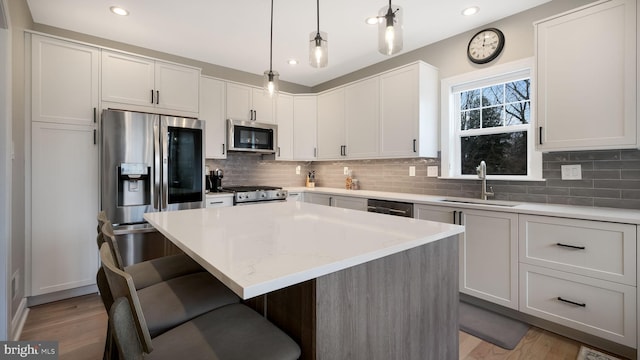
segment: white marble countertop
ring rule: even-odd
[[[373,260],[462,233],[465,227],[454,225],[298,202],[270,202],[262,204],[219,208],[198,209],[144,214],[145,219],[182,250],[197,261],[241,297],[247,299]]]
[[[350,190],[320,187],[313,188],[299,187],[289,187],[285,188],[291,193],[302,192],[309,192],[366,198],[409,202],[417,204],[444,206],[458,208],[464,208],[537,215],[576,218],[591,220],[625,223],[640,225],[640,210],[578,206],[519,202],[511,202],[511,206],[492,205],[490,200],[486,204],[466,203],[455,203],[442,201],[446,199],[457,199],[452,197],[404,193],[361,190]],[[510,203],[505,200],[498,203]],[[458,199],[465,200],[463,197]],[[480,199],[471,199],[475,201]]]

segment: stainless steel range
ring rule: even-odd
[[[234,193],[234,205],[242,205],[255,203],[265,201],[279,201],[286,200],[288,194],[287,190],[283,190],[281,187],[261,186],[234,186],[230,187],[223,187],[221,190]]]

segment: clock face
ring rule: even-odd
[[[480,64],[489,62],[496,58],[503,49],[505,40],[503,34],[500,30],[493,28],[485,29],[479,32],[472,37],[468,45],[467,51],[468,59],[475,63]]]

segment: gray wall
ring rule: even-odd
[[[8,339],[9,333],[9,327],[8,322],[11,317],[9,305],[9,288],[10,281],[7,275],[10,271],[11,257],[10,244],[9,240],[11,236],[11,163],[10,154],[11,132],[10,76],[11,72],[10,66],[11,62],[10,37],[5,8],[5,0],[0,0],[0,340]]]

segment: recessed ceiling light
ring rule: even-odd
[[[114,13],[115,14],[122,16],[126,16],[130,13],[127,10],[121,7],[117,6],[112,6],[111,8],[110,6],[110,11]]]
[[[289,59],[288,62],[288,64],[294,66],[292,65],[296,65],[298,64],[298,60],[294,59]]]
[[[370,17],[365,20],[365,22],[369,25],[377,25],[381,20],[381,18],[377,16],[373,16],[375,17]]]
[[[475,14],[479,12],[479,8],[476,6],[472,6],[474,7],[470,7],[463,10],[462,13],[465,16],[470,16]]]

